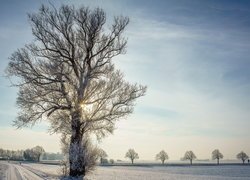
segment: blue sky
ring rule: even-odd
[[[115,15],[125,15],[130,17],[130,23],[125,34],[128,38],[128,45],[127,54],[114,59],[117,67],[125,73],[125,78],[132,82],[138,82],[148,86],[147,95],[138,100],[134,113],[128,118],[117,123],[117,129],[114,134],[103,140],[101,145],[112,158],[123,159],[126,149],[133,148],[139,153],[141,159],[153,159],[156,153],[162,149],[167,151],[171,159],[180,159],[186,150],[192,149],[196,154],[198,158],[209,158],[212,150],[219,148],[227,159],[234,158],[237,153],[242,150],[250,155],[250,119],[250,16],[250,1],[245,1],[185,0],[171,1],[113,0],[105,1],[101,0],[87,1],[74,0],[72,1],[52,1],[56,6],[62,2],[93,7],[103,7],[110,19]],[[41,3],[48,3],[42,0],[36,1],[29,0],[19,1],[10,0],[5,2],[1,2],[0,11],[0,109],[0,146],[13,149],[26,148],[40,144],[44,146],[47,151],[60,151],[57,135],[48,136],[46,122],[41,123],[30,129],[15,130],[11,125],[18,111],[15,105],[17,89],[9,87],[10,83],[3,75],[8,62],[8,58],[15,50],[32,41],[31,31],[27,19],[27,13],[36,11]]]

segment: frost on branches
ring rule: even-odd
[[[181,159],[184,160],[189,160],[191,165],[192,165],[193,160],[195,160],[197,158],[195,154],[194,155],[193,151],[186,151],[186,153],[185,153],[183,158]]]
[[[138,152],[137,154],[134,149],[129,149],[125,156],[125,158],[129,158],[130,159],[132,164],[134,164],[134,160],[136,159],[140,159],[139,158]]]
[[[85,138],[94,133],[99,139],[112,132],[116,121],[132,113],[136,98],[144,95],[146,91],[146,87],[138,84],[131,84],[123,79],[123,75],[120,71],[115,69],[112,59],[121,54],[125,53],[127,41],[122,35],[129,22],[128,17],[115,17],[113,23],[106,27],[106,14],[102,9],[98,8],[92,10],[85,7],[76,8],[73,6],[64,5],[59,8],[49,7],[42,5],[38,12],[28,15],[35,41],[14,52],[11,57],[7,70],[7,75],[19,77],[19,81],[15,83],[19,90],[17,101],[20,111],[15,122],[16,127],[32,125],[41,120],[48,120],[51,124],[51,131],[57,133],[63,133],[69,135],[69,174],[73,177],[84,176],[86,172],[86,156],[89,153],[84,145]]]
[[[163,150],[159,152],[156,156],[156,160],[161,160],[161,161],[163,165],[165,161],[169,158],[167,153]]]

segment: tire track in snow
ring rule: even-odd
[[[24,166],[20,165],[16,163],[10,162],[9,163],[5,162],[0,162],[2,164],[5,166],[7,166],[6,173],[5,172],[6,175],[3,180],[54,180],[59,178],[53,178],[48,176],[47,174],[43,173],[42,173],[31,168],[27,168]]]
[[[6,164],[8,167],[6,175],[7,174],[6,176],[7,180],[22,180],[22,178],[20,174],[15,167],[11,164]]]
[[[27,169],[19,165],[16,165],[12,164],[12,166],[16,168],[20,175],[22,180],[43,180],[45,179],[41,177]]]
[[[56,177],[50,176],[47,174],[37,169],[32,169],[34,168],[24,165],[21,166],[21,167],[31,172],[32,173],[33,173],[39,177],[45,180],[58,180],[58,178]]]

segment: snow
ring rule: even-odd
[[[32,172],[24,168],[20,165],[12,165],[9,167],[13,167],[16,168],[21,177],[21,179],[19,176],[19,179],[28,180],[30,179],[35,180],[42,180],[43,178]]]
[[[0,163],[0,179],[3,180],[1,179],[6,179],[8,166],[4,164]]]
[[[250,180],[250,165],[218,165],[220,166],[212,165],[197,165],[199,166],[180,165],[172,166],[174,165],[162,166],[151,165],[143,166],[123,166],[98,166],[94,172],[88,175],[86,179],[91,180],[156,180]],[[12,176],[10,179],[8,176],[8,172],[6,177],[4,177],[4,172],[6,169],[6,163],[2,163],[0,160],[0,179],[7,180],[11,179],[16,180],[15,178],[20,179],[29,179],[36,180],[45,179],[50,180],[59,179],[59,175],[61,172],[61,167],[58,165],[39,164],[33,163],[22,163],[22,165],[16,164],[11,164],[8,170]]]
[[[93,174],[88,176],[89,179],[94,180],[141,180],[141,179],[146,180],[246,180],[250,180],[250,166],[241,166],[237,165],[237,166],[225,165],[227,166],[168,166],[162,167],[158,166],[140,167],[113,166],[99,167],[97,169]]]
[[[35,171],[42,173],[47,174],[51,176],[57,176],[62,174],[62,170],[61,172],[62,167],[58,165],[41,164],[33,163],[23,163],[23,165],[22,166],[32,170]]]
[[[6,177],[6,179],[17,180],[21,179],[21,176],[19,172],[17,171],[16,170],[14,166],[7,166]]]
[[[38,170],[23,166],[23,163],[22,165],[16,162],[12,162],[0,161],[0,180],[58,180],[59,178],[57,177],[48,175]]]

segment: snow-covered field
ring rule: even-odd
[[[120,166],[106,167],[98,167],[96,171],[91,175],[90,174],[89,179],[98,180],[157,180],[241,180],[250,179],[250,166],[230,166],[225,166],[184,166],[154,167],[124,167]]]
[[[250,165],[228,165],[212,166],[203,165],[199,166],[140,166],[142,167],[134,166],[98,166],[96,170],[92,174],[88,175],[88,180],[246,180],[250,180]],[[60,172],[61,167],[57,165],[51,165],[31,163],[23,163],[22,165],[14,164],[10,173],[14,173],[15,177],[18,173],[15,176],[15,168],[21,175],[21,177],[24,177],[28,180],[33,180],[35,176],[39,176],[42,179],[59,179],[58,175],[61,171]],[[5,179],[9,180],[8,175],[4,178],[1,178],[1,174],[4,174],[3,171],[6,170],[6,163],[0,163],[0,180]],[[30,175],[30,178],[26,177]]]

